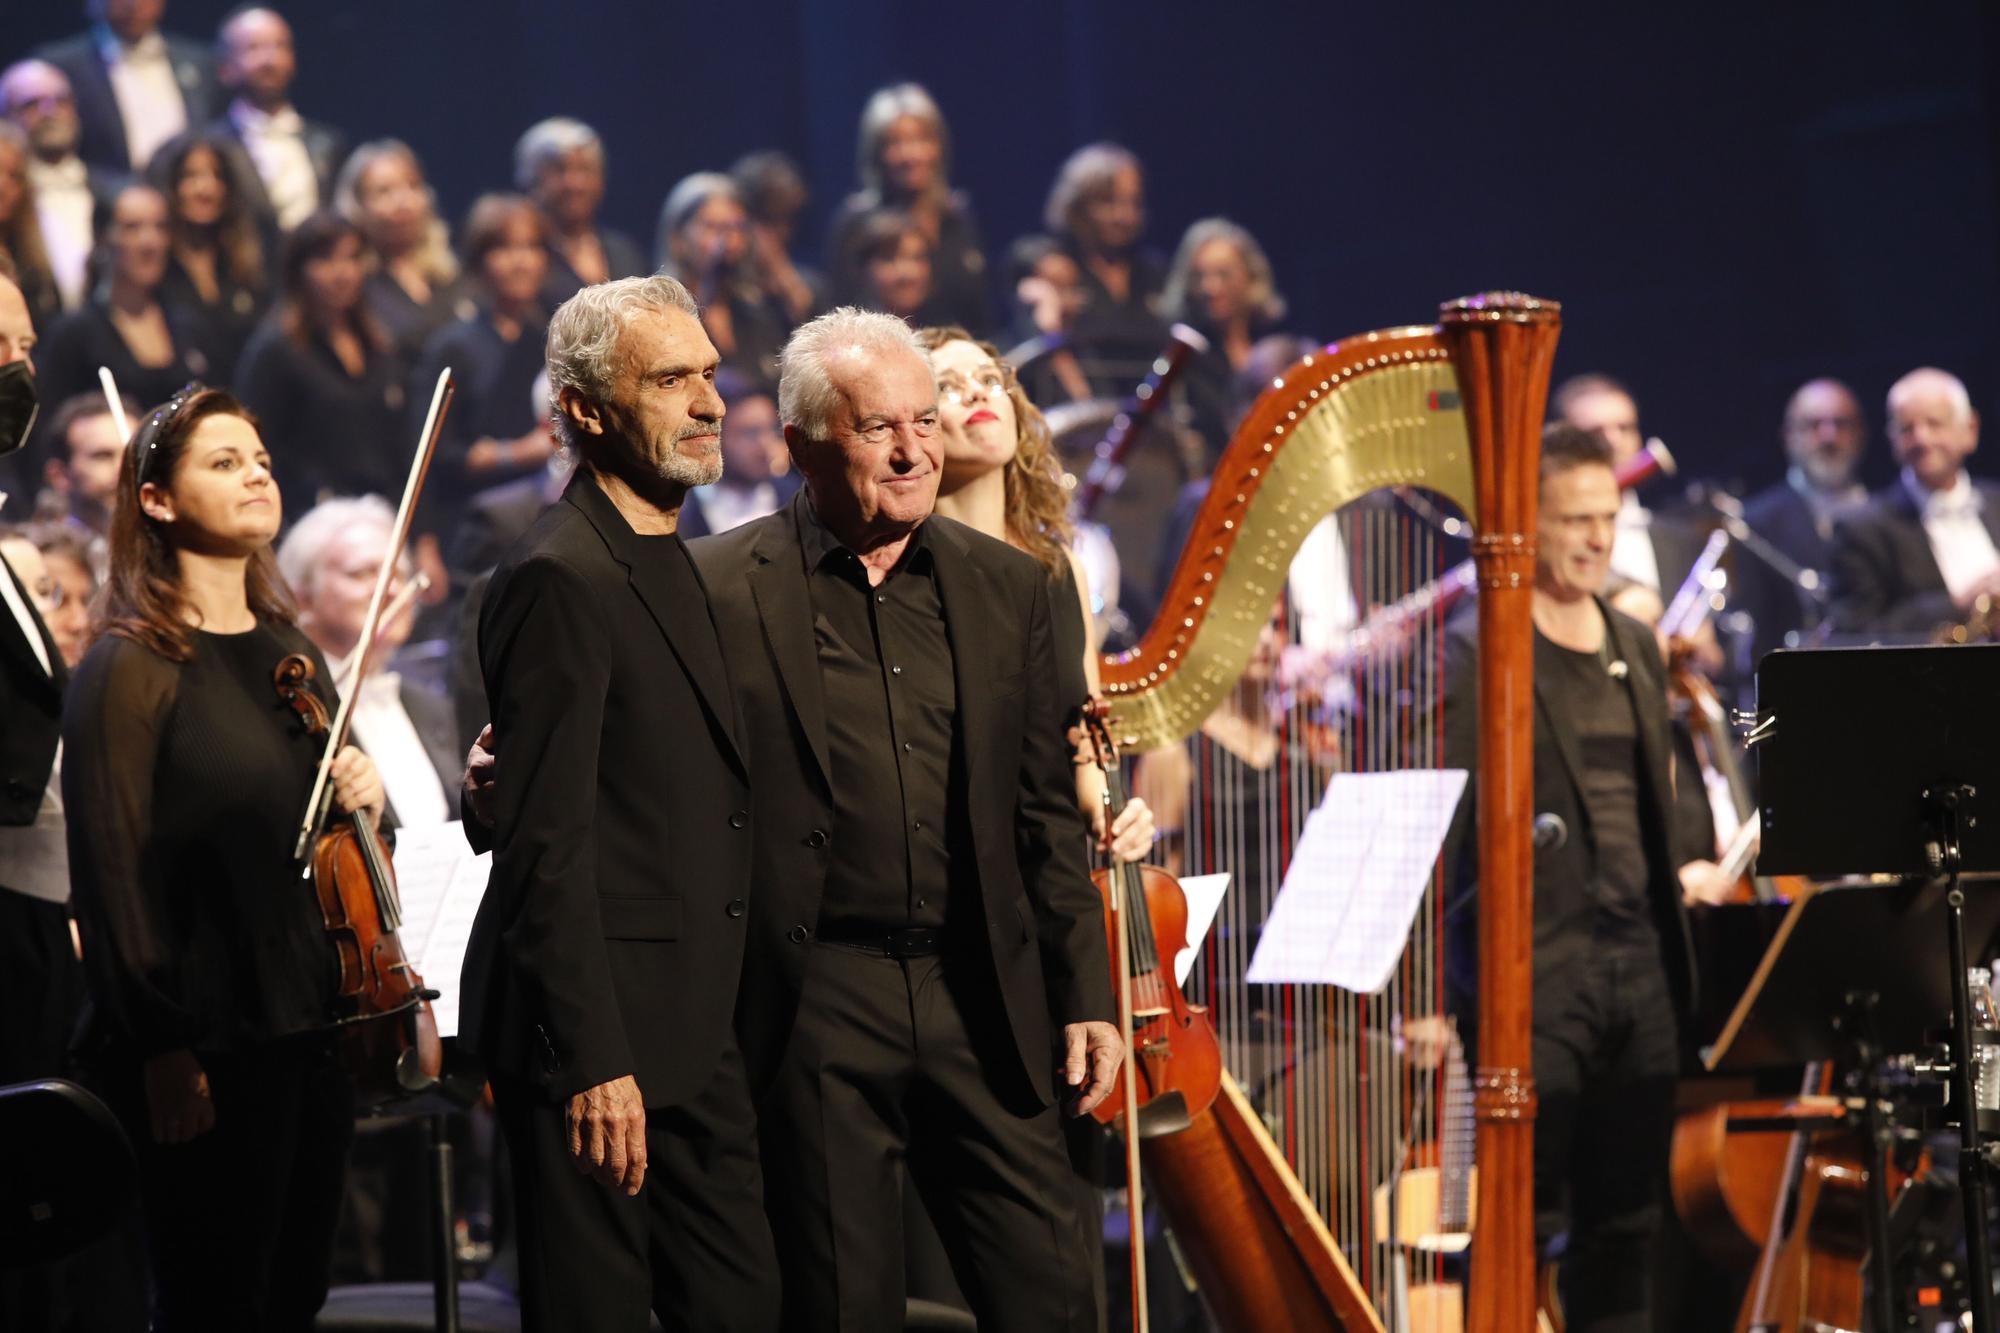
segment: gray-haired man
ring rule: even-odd
[[[745,941],[753,835],[742,729],[702,583],[675,528],[686,491],[719,475],[722,404],[712,385],[718,358],[682,285],[656,276],[589,287],[563,305],[550,324],[548,356],[557,431],[581,458],[569,487],[497,568],[480,618],[480,660],[503,755],[493,796],[495,862],[465,961],[462,1039],[487,1062],[514,1165],[521,1226],[523,1322],[528,1329],[642,1328],[649,1305],[668,1329],[762,1330],[775,1325],[778,1289],[744,1066],[731,1026]]]

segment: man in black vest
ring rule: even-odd
[[[1673,829],[1665,671],[1652,632],[1602,600],[1621,501],[1607,443],[1598,434],[1560,423],[1543,436],[1534,593],[1534,875],[1532,1071],[1540,1103],[1535,1128],[1535,1205],[1539,1245],[1567,1232],[1560,1273],[1568,1329],[1596,1332],[1650,1330],[1650,1271],[1661,1218],[1660,1188],[1668,1159],[1679,1056],[1677,1019],[1692,1012],[1694,968]],[[1447,843],[1447,998],[1463,1026],[1473,1027],[1477,980],[1477,865],[1470,830],[1477,796],[1468,785]],[[1447,631],[1443,722],[1445,767],[1473,770],[1477,762],[1477,618],[1465,615]],[[1436,1020],[1418,1020],[1410,1034],[1435,1050]]]
[[[753,756],[757,896],[737,1020],[759,1102],[770,1210],[784,1270],[788,1329],[899,1329],[904,1319],[902,1176],[907,1171],[925,1197],[982,1330],[1086,1330],[1096,1326],[1089,1267],[1074,1240],[1074,1195],[1058,1121],[1103,1099],[1120,1059],[1100,901],[1084,870],[1085,840],[1060,713],[1047,573],[1025,554],[933,513],[941,457],[935,384],[927,357],[898,319],[845,308],[803,325],[785,348],[779,397],[786,442],[806,484],[784,509],[694,545],[738,694]]]
[[[557,430],[581,460],[564,493],[497,568],[480,615],[480,656],[503,757],[493,795],[494,865],[465,959],[461,1039],[491,1068],[497,1110],[509,1143],[519,1204],[524,1327],[531,1329],[643,1328],[649,1306],[668,1329],[765,1330],[776,1325],[778,1293],[748,1085],[731,1023],[748,925],[752,844],[782,835],[753,827],[743,729],[700,577],[675,527],[688,488],[715,480],[723,404],[712,388],[718,357],[683,286],[660,275],[585,288],[551,321],[548,358]]]

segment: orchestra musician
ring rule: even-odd
[[[933,513],[941,458],[940,401],[929,358],[906,325],[890,316],[843,308],[801,326],[783,353],[780,404],[787,444],[806,484],[786,509],[695,545],[751,740],[758,890],[739,1013],[746,1053],[765,1091],[759,1106],[770,1207],[782,1263],[788,1329],[897,1328],[904,1322],[903,1171],[923,1195],[982,1329],[1094,1329],[1089,1269],[1075,1242],[1074,1189],[1058,1126],[1061,1113],[1083,1114],[1108,1092],[1120,1057],[1100,899],[1084,872],[1083,836],[1063,730],[1048,568],[1025,553]]]
[[[1787,403],[1780,429],[1787,467],[1784,478],[1743,501],[1744,522],[1775,549],[1802,569],[1812,571],[1823,588],[1831,564],[1836,520],[1861,507],[1868,495],[1855,476],[1867,444],[1867,424],[1858,400],[1848,386],[1832,378],[1817,378],[1799,386]],[[1738,556],[1735,570],[1741,601],[1754,618],[1756,659],[1771,650],[1786,645],[1788,636],[1809,626],[1800,588],[1752,552]]]
[[[1532,1058],[1539,1105],[1535,1128],[1535,1212],[1539,1246],[1568,1233],[1559,1270],[1569,1330],[1650,1330],[1650,1271],[1672,1130],[1679,1026],[1691,1006],[1694,965],[1674,844],[1665,673],[1652,633],[1602,600],[1621,503],[1609,445],[1595,433],[1556,423],[1543,437],[1534,589],[1534,799],[1536,822]],[[1469,836],[1477,796],[1467,789],[1446,847],[1447,999],[1464,1034],[1475,1040],[1477,874]],[[1445,767],[1474,770],[1477,708],[1477,624],[1467,615],[1447,629],[1443,726]],[[1407,1029],[1420,1054],[1440,1048],[1446,1036],[1436,1018],[1418,1018]]]
[[[270,551],[282,505],[257,423],[228,392],[189,385],[141,423],[121,468],[112,526],[110,576],[93,623],[97,638],[73,676],[64,705],[62,781],[74,899],[93,1007],[85,1048],[139,1151],[141,1193],[152,1257],[156,1329],[309,1328],[324,1297],[353,1113],[353,1088],[328,1028],[336,967],[313,887],[291,854],[323,746],[274,690],[273,669],[294,653],[314,662],[321,702],[334,703],[320,654],[300,631]],[[331,765],[336,809],[379,811],[385,798],[372,761],[350,746]]]
[[[513,1165],[520,1229],[523,1324],[529,1330],[644,1326],[649,1306],[667,1327],[755,1331],[776,1326],[779,1285],[763,1203],[750,1090],[732,1024],[752,898],[752,850],[780,836],[751,805],[744,727],[703,582],[676,527],[687,489],[714,481],[721,467],[715,351],[686,288],[658,274],[585,288],[564,303],[549,326],[548,365],[557,431],[581,460],[565,491],[499,565],[482,603],[479,653],[500,754],[492,803],[495,862],[465,956],[461,1040],[486,1062]]]
[[[1927,634],[1946,626],[1989,618],[2000,577],[2000,485],[1969,476],[1964,463],[1977,448],[1980,424],[1964,384],[1953,374],[1933,367],[1908,372],[1891,387],[1887,403],[1888,429],[1895,458],[1903,470],[1896,483],[1872,495],[1865,507],[1838,522],[1835,531],[1829,616],[1837,632]]]
[[[1635,491],[1627,491],[1622,498],[1610,566],[1612,574],[1670,597],[1699,556],[1703,538],[1684,523],[1654,513],[1643,504]],[[1602,435],[1611,448],[1613,466],[1623,466],[1644,447],[1636,401],[1624,384],[1606,375],[1591,373],[1570,377],[1552,391],[1549,401],[1550,416],[1576,427]]]

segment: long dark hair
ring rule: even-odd
[[[177,189],[190,157],[200,148],[209,151],[224,186],[225,198],[214,236],[222,273],[238,286],[261,294],[267,282],[263,245],[247,204],[238,161],[218,137],[198,129],[173,138],[156,152],[147,167],[148,180],[166,197],[174,242],[179,245],[192,239],[192,230],[182,217]]]
[[[140,486],[147,482],[169,488],[194,432],[202,420],[217,415],[235,415],[257,429],[259,421],[229,391],[190,385],[142,422],[121,463],[110,534],[109,573],[92,615],[91,639],[108,633],[131,639],[170,661],[187,662],[194,651],[175,544],[167,526],[145,513],[139,502]],[[297,612],[268,545],[251,556],[245,573],[249,609],[260,619],[293,624]]]
[[[277,317],[279,326],[292,341],[302,346],[309,342],[313,332],[307,311],[311,299],[305,270],[311,262],[329,255],[342,242],[352,236],[364,255],[367,250],[366,238],[355,223],[330,210],[322,209],[304,218],[286,241],[282,255],[281,294]],[[343,319],[363,344],[375,353],[390,349],[390,335],[368,308],[365,295]]]

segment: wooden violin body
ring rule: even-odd
[[[434,1086],[442,1069],[442,1049],[429,1001],[434,996],[403,952],[398,935],[400,907],[389,849],[369,815],[358,811],[330,824],[313,842],[310,872],[325,931],[334,953],[336,1018],[342,1030],[341,1052],[362,1107],[380,1106]],[[295,653],[282,660],[273,675],[278,692],[317,737],[325,735],[330,724],[323,704],[309,687],[316,670],[310,658]]]
[[[1129,867],[1128,881],[1144,899],[1139,911],[1131,912],[1133,1021],[1131,1068],[1134,1072],[1141,1138],[1167,1129],[1150,1129],[1146,1108],[1162,1096],[1176,1094],[1184,1115],[1161,1117],[1157,1124],[1178,1128],[1211,1107],[1220,1086],[1222,1070],[1220,1048],[1206,1007],[1189,1003],[1173,975],[1173,961],[1187,945],[1187,899],[1177,879],[1156,865]],[[1121,933],[1112,879],[1120,869],[1095,871],[1093,878],[1105,900],[1106,929],[1111,949],[1118,950]],[[1123,1113],[1123,1068],[1111,1093],[1091,1113],[1104,1124],[1116,1126]],[[1135,936],[1145,926],[1148,939]]]

